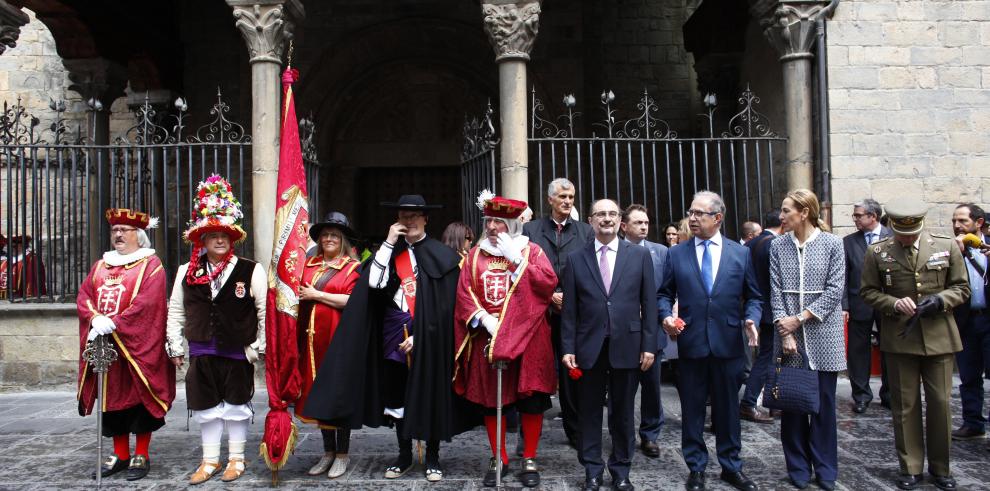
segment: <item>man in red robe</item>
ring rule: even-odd
[[[483,483],[487,488],[495,485],[496,437],[501,441],[501,456],[504,470],[509,466],[505,446],[505,417],[501,423],[501,434],[496,436],[497,373],[492,364],[497,361],[508,361],[508,366],[503,370],[502,406],[514,406],[520,414],[524,446],[524,463],[518,478],[524,486],[539,486],[540,478],[535,458],[542,428],[543,412],[551,407],[550,396],[555,390],[557,379],[549,326],[546,315],[557,279],[552,266],[541,248],[522,235],[522,226],[518,218],[528,205],[524,202],[495,196],[486,190],[480,195],[478,205],[484,212],[487,238],[467,254],[460,274],[455,312],[455,335],[456,359],[454,387],[457,394],[485,408],[485,423],[494,455]]]
[[[152,248],[145,230],[158,222],[144,213],[126,209],[108,209],[105,215],[111,227],[111,239],[114,249],[105,253],[102,259],[95,264],[81,286],[77,299],[80,333],[80,355],[89,343],[101,335],[106,336],[119,356],[105,374],[102,429],[104,437],[113,437],[114,451],[103,464],[101,474],[106,477],[127,469],[127,481],[142,479],[150,471],[149,449],[151,433],[165,425],[164,418],[175,397],[175,369],[167,358],[165,350],[166,318],[166,271]],[[91,414],[97,401],[96,376],[89,365],[80,356],[78,394],[80,415]],[[136,447],[132,458],[129,447],[129,436],[136,433]]]
[[[47,295],[45,267],[43,260],[31,247],[32,236],[28,235],[19,235],[11,238],[11,253],[7,267],[3,271],[10,270],[8,280],[12,285],[11,299],[22,299]]]

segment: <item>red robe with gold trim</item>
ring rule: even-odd
[[[167,357],[165,347],[167,306],[166,273],[159,258],[153,255],[122,266],[112,266],[101,260],[96,263],[81,286],[77,299],[80,333],[80,354],[85,349],[92,319],[97,315],[107,315],[117,327],[109,336],[118,357],[105,374],[105,394],[104,411],[119,411],[141,404],[156,418],[163,418],[174,400],[176,375],[175,368]],[[78,389],[77,397],[80,404],[80,415],[92,413],[97,395],[96,379],[91,367],[80,357]]]
[[[503,404],[509,404],[532,395],[536,392],[551,394],[555,391],[557,377],[547,310],[557,279],[551,264],[540,247],[531,242],[523,249],[523,261],[518,268],[518,279],[513,284],[508,263],[503,257],[490,255],[476,246],[469,253],[462,266],[457,293],[455,313],[455,363],[454,388],[457,394],[475,403],[488,407],[496,407],[496,371],[490,366],[494,360],[506,360],[510,362],[503,373]],[[480,310],[499,317],[499,325],[494,340],[480,323],[475,327],[470,326],[472,320]]]
[[[302,379],[302,394],[295,405],[295,413],[299,419],[308,422],[316,422],[310,419],[302,417],[306,400],[311,390],[323,358],[331,342],[341,317],[342,309],[337,309],[319,302],[308,301],[300,302],[297,332],[300,338],[300,349],[299,366]],[[301,279],[305,283],[316,287],[323,281],[327,282],[319,290],[326,293],[350,295],[360,278],[359,261],[346,257],[339,258],[324,267],[322,257],[312,257],[307,262]],[[332,271],[337,271],[329,281],[323,278]]]

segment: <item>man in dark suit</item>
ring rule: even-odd
[[[984,375],[990,372],[990,313],[986,291],[988,260],[977,248],[963,244],[962,237],[966,234],[972,234],[980,238],[981,242],[987,241],[981,231],[984,221],[984,211],[977,204],[967,203],[956,206],[952,217],[953,231],[966,263],[971,293],[969,301],[955,308],[954,313],[962,343],[962,351],[956,353],[956,362],[960,380],[959,391],[962,404],[962,425],[951,433],[953,440],[983,439],[986,435],[987,418],[984,414]]]
[[[880,315],[860,298],[861,273],[867,246],[893,235],[890,230],[880,224],[879,219],[882,213],[881,205],[873,199],[865,199],[854,205],[852,218],[858,231],[843,238],[845,254],[846,272],[846,297],[843,302],[844,308],[848,315],[848,374],[852,390],[853,406],[854,413],[863,414],[873,398],[870,380],[873,343],[872,338],[874,323],[879,327]],[[886,369],[883,368],[882,383],[879,395],[883,407],[890,408],[889,391],[887,385]]]
[[[639,374],[639,384],[641,389],[640,400],[641,411],[639,432],[641,449],[645,456],[654,458],[659,457],[660,452],[657,440],[664,422],[664,417],[660,394],[661,356],[667,343],[667,336],[662,332],[657,337],[656,356],[654,364],[645,372]],[[645,206],[638,204],[631,204],[623,211],[621,227],[625,240],[630,244],[644,247],[649,252],[653,265],[655,285],[659,289],[668,248],[665,246],[645,239],[649,233],[650,221]]]
[[[708,461],[708,453],[703,434],[707,399],[711,398],[712,424],[716,438],[717,456],[722,469],[721,479],[740,490],[757,490],[757,485],[742,472],[739,406],[739,391],[745,366],[744,333],[751,348],[758,346],[757,320],[761,320],[761,295],[748,249],[734,241],[728,240],[719,232],[725,213],[725,204],[717,193],[702,191],[695,194],[688,212],[689,224],[693,238],[670,249],[659,294],[659,309],[664,329],[669,335],[677,337],[680,361],[679,392],[683,417],[682,428],[682,452],[690,473],[685,487],[689,490],[705,490],[705,471]],[[672,316],[672,308],[676,299],[679,303],[679,319]]]
[[[656,287],[651,257],[647,250],[618,239],[620,212],[616,202],[606,199],[594,202],[588,218],[595,233],[595,241],[568,255],[563,282],[564,301],[561,327],[562,363],[570,370],[583,370],[578,382],[578,405],[581,436],[579,459],[586,469],[585,491],[599,490],[605,465],[601,457],[602,402],[607,389],[609,400],[608,426],[612,442],[612,451],[608,463],[614,489],[626,491],[634,489],[629,480],[629,469],[635,446],[634,425],[634,402],[639,372],[648,370],[654,363],[658,332],[656,308]]]
[[[774,336],[773,314],[770,305],[770,266],[769,253],[771,241],[786,231],[780,219],[780,208],[775,208],[766,213],[764,220],[765,230],[745,244],[750,252],[758,284],[763,297],[761,303],[762,314],[759,327],[759,344],[758,353],[753,363],[740,404],[740,418],[757,423],[768,424],[773,423],[773,418],[755,406],[765,383],[765,378],[772,359]]]
[[[565,178],[559,178],[549,182],[547,199],[552,210],[549,216],[528,222],[523,226],[523,233],[544,250],[559,280],[563,278],[567,255],[581,248],[593,239],[594,234],[589,223],[575,221],[570,218],[575,198],[575,185]],[[558,284],[554,291],[549,309],[552,340],[555,358],[558,362],[558,398],[561,409],[564,430],[570,444],[576,449],[580,449],[576,394],[574,390],[574,383],[567,375],[567,369],[559,364],[562,356],[560,332],[561,320],[560,314],[563,300],[562,286]]]

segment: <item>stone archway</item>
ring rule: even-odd
[[[347,43],[327,49],[300,86],[299,92],[303,107],[312,107],[318,130],[318,146],[322,162],[321,181],[322,210],[337,209],[352,216],[358,229],[372,236],[381,235],[392,221],[377,209],[378,201],[393,200],[402,192],[416,192],[445,205],[445,209],[433,216],[428,232],[438,237],[447,222],[460,219],[458,155],[461,143],[461,131],[465,114],[477,114],[488,100],[497,94],[497,73],[481,25],[469,25],[438,19],[406,19],[370,27],[349,35]]]

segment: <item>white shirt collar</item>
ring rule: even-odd
[[[803,244],[800,243],[793,232],[787,232],[792,241],[798,248],[802,248],[815,239],[820,235],[820,229],[817,227],[813,227],[812,233],[808,236]]]
[[[597,238],[594,240],[595,248],[595,252],[600,251],[602,246],[607,246],[609,250],[617,252],[619,240],[618,236],[615,236],[608,244],[604,244],[600,242]]]
[[[156,250],[148,248],[141,248],[136,251],[129,254],[123,255],[114,250],[104,252],[103,259],[105,263],[113,267],[127,265],[155,254]]]
[[[878,222],[875,228],[871,230],[865,231],[863,232],[866,233],[871,233],[875,234],[878,239],[881,236],[882,226],[883,225]]]
[[[569,220],[569,218],[566,218],[562,221],[558,221],[554,218],[552,214],[551,214],[550,218],[554,223],[563,227],[564,225],[565,227]]]
[[[723,238],[719,230],[710,239],[706,239],[711,242],[711,245],[717,246],[721,247]],[[699,246],[706,240],[699,237],[694,237],[695,248]]]

